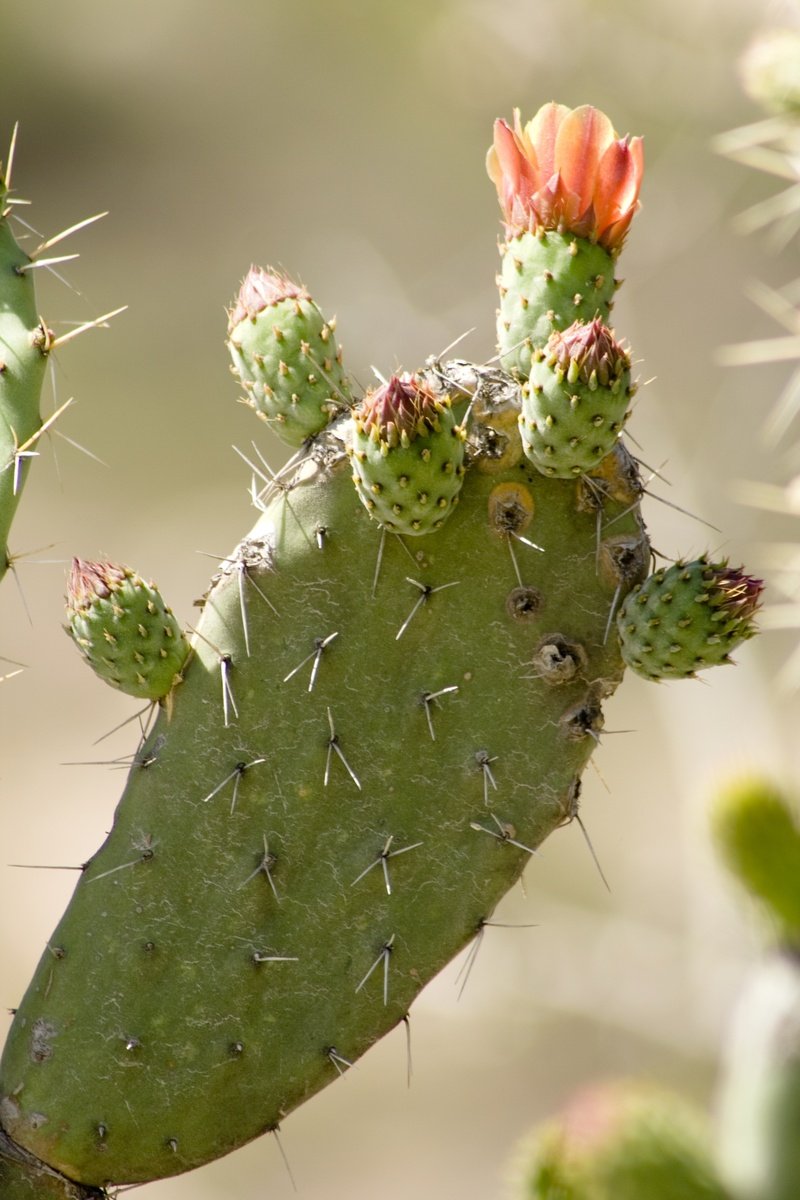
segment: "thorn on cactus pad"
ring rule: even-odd
[[[294,668],[283,678],[283,683],[287,682],[299,672],[305,664],[313,659],[313,663],[308,686],[308,693],[313,690],[322,656],[327,647],[338,635],[338,631],[323,637],[315,638],[315,648]]]
[[[264,850],[255,869],[239,886],[244,887],[260,874],[264,875],[268,882],[277,904],[281,902],[271,873],[278,861],[277,856],[269,850],[267,835],[263,834],[263,840]]]
[[[489,829],[477,822],[470,822],[470,828],[476,831],[483,832],[502,843],[514,846],[532,856],[538,855],[538,851],[528,846],[516,839],[516,830],[513,824],[501,822],[494,812],[489,813],[497,828],[496,830]]]
[[[395,935],[393,932],[383,945],[378,956],[370,967],[355,990],[357,994],[362,989],[379,965],[383,962],[383,1000],[384,1006],[388,1005],[389,979],[389,961],[394,948]]]
[[[424,844],[420,841],[396,850],[390,850],[395,835],[390,835],[387,839],[382,850],[377,858],[370,863],[352,882],[351,886],[356,886],[374,867],[381,865],[387,895],[392,895],[392,890],[388,868],[388,860],[408,852]]]
[[[327,712],[330,734],[327,744],[327,751],[325,768],[323,780],[323,785],[327,787],[329,782],[331,761],[334,753],[338,756],[348,774],[359,791],[361,791],[361,784],[357,776],[348,762],[341,748],[338,736],[335,731],[333,717],[329,706]]]
[[[410,583],[418,589],[420,594],[408,616],[399,629],[395,637],[396,641],[400,639],[408,628],[413,618],[422,606],[427,603],[431,596],[441,591],[458,585],[460,581],[456,581],[436,586],[424,584],[410,577],[406,577],[406,581]]]
[[[426,718],[431,738],[434,742],[436,739],[433,725],[432,712],[432,707],[434,703],[438,701],[441,696],[458,692],[459,688],[456,684],[442,688],[435,692],[424,692],[421,698],[421,702],[425,710]]]
[[[330,1046],[325,1048],[323,1052],[334,1067],[340,1077],[344,1075],[346,1070],[352,1068],[354,1063],[339,1053],[335,1046]]]

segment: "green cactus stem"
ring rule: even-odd
[[[520,1200],[731,1200],[718,1178],[712,1159],[710,1133],[703,1115],[679,1096],[637,1081],[617,1081],[588,1088],[574,1097],[563,1114],[543,1127],[520,1149],[516,1171],[518,1180],[514,1195]]]
[[[334,333],[335,322],[326,320],[306,290],[278,272],[251,267],[229,314],[229,346],[234,372],[245,390],[247,402],[281,439],[290,446],[298,447],[328,424],[337,412],[351,403],[350,386],[341,364],[341,352]]]
[[[421,535],[440,528],[457,502],[464,475],[465,432],[453,413],[450,397],[411,375],[395,376],[365,397],[353,414],[352,440],[348,445],[357,493],[372,517],[389,531],[407,535]]]
[[[522,380],[528,377],[536,348],[543,346],[554,331],[563,331],[576,321],[590,322],[596,318],[608,322],[617,286],[612,255],[600,246],[574,236],[553,231],[532,233],[526,231],[506,243],[502,250],[502,268],[497,280],[500,296],[500,307],[497,325],[498,345],[503,366]]]
[[[542,473],[563,478],[588,472],[610,452],[617,440],[629,411],[628,407],[632,394],[629,355],[615,340],[611,331],[597,318],[588,323],[574,322],[566,331],[553,333],[544,348],[535,350],[532,357],[529,380],[523,389],[520,430],[526,455]]]
[[[67,630],[89,665],[100,678],[130,695],[143,699],[160,700],[168,696],[179,681],[189,653],[189,646],[175,617],[154,585],[147,582],[129,568],[108,562],[92,562],[74,558],[69,576],[67,594]]]
[[[738,568],[731,568],[726,561],[714,563],[704,556],[689,563],[679,562],[667,569],[660,569],[629,593],[619,610],[617,623],[623,657],[630,667],[645,678],[655,680],[693,677],[698,671],[716,665],[730,663],[730,652],[756,632],[754,616],[759,606],[763,583]]]
[[[0,320],[0,580],[4,576],[10,564],[8,545],[9,531],[19,503],[42,422],[40,416],[40,397],[52,336],[38,315],[30,258],[16,241],[10,224],[9,181],[0,163]]]

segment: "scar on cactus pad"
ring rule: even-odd
[[[190,1170],[271,1129],[402,1021],[424,985],[483,931],[547,834],[577,817],[582,773],[602,733],[603,707],[625,669],[614,617],[630,591],[645,582],[650,561],[636,464],[618,437],[630,392],[628,356],[608,327],[614,264],[639,201],[641,140],[618,138],[602,113],[550,104],[526,126],[498,124],[490,162],[509,232],[501,293],[501,368],[456,361],[400,373],[364,396],[354,397],[333,330],[305,289],[274,272],[252,268],[230,313],[228,345],[247,402],[292,449],[292,458],[257,499],[258,520],[211,580],[190,653],[163,600],[130,570],[102,562],[77,566],[68,613],[80,648],[99,675],[151,697],[170,696],[135,759],[110,835],[85,868],[14,1020],[0,1067],[0,1119],[5,1136],[85,1188],[147,1181]],[[520,415],[540,384],[528,376],[540,364],[554,375],[553,427],[565,421],[562,400],[580,426],[557,445],[563,472],[543,471],[520,437]],[[0,1143],[0,1195],[20,1200],[25,1194]]]

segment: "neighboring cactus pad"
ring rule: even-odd
[[[618,614],[617,623],[624,661],[637,673],[650,680],[691,677],[699,670],[730,662],[730,652],[756,632],[753,616],[758,609],[763,583],[738,569],[702,558],[688,563],[680,562],[656,572],[628,594]]]
[[[787,799],[777,787],[759,777],[737,781],[720,794],[713,811],[713,831],[717,845],[726,864],[753,896],[764,904],[778,927],[781,944],[800,947],[800,825]]]
[[[52,336],[38,315],[30,257],[16,242],[9,221],[10,211],[7,182],[0,162],[0,349],[0,580],[5,575],[10,560],[7,543],[10,527],[18,505],[31,460],[31,449],[41,428],[40,396],[45,369],[52,343]]]
[[[514,1194],[518,1200],[725,1200],[726,1194],[716,1176],[710,1149],[710,1138],[704,1117],[679,1096],[636,1082],[617,1082],[588,1088],[577,1095],[560,1117],[544,1126],[519,1154],[519,1183]]]
[[[298,447],[328,424],[336,412],[350,403],[349,385],[341,364],[341,353],[334,334],[334,322],[326,320],[306,290],[282,275],[253,266],[246,277],[229,315],[229,345],[234,372],[243,385],[250,405],[286,444]]]
[[[105,562],[88,562],[75,557],[68,582],[67,602],[68,632],[96,674],[107,682],[132,696],[152,700],[163,699],[171,692],[187,659],[189,646],[172,612],[165,604],[158,590],[127,567]]]
[[[429,384],[412,375],[395,376],[366,396],[354,413],[352,441],[348,446],[353,468],[353,479],[360,498],[372,517],[387,529],[400,534],[419,535],[440,528],[457,502],[464,475],[464,429],[457,423],[448,394],[437,394]]]
[[[590,105],[571,110],[550,102],[523,127],[516,110],[513,129],[502,119],[495,123],[494,142],[487,159],[487,170],[496,186],[508,233],[499,283],[502,304],[498,316],[498,339],[503,367],[524,379],[529,373],[532,351],[544,345],[553,330],[563,330],[576,321],[607,320],[615,291],[614,264],[636,210],[643,171],[642,139],[619,139],[607,117]]]
[[[553,332],[545,348],[534,352],[529,381],[523,391],[520,431],[526,455],[542,473],[564,479],[590,471],[610,452],[617,440],[628,412],[628,404],[632,395],[629,356],[598,318],[588,323],[576,322],[563,333]]]

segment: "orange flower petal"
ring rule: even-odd
[[[607,149],[599,165],[597,173],[594,204],[599,238],[606,245],[620,244],[621,238],[618,230],[611,236],[618,239],[616,243],[608,241],[610,227],[625,219],[624,233],[638,207],[638,199],[643,173],[643,145],[641,137],[630,140],[615,140]]]
[[[584,211],[591,205],[598,165],[605,152],[616,136],[608,116],[588,104],[571,111],[564,118],[558,131],[555,150],[558,165],[566,188],[578,195],[580,211]]]
[[[569,107],[551,102],[542,106],[531,120],[526,124],[524,132],[535,151],[539,176],[537,187],[541,187],[549,181],[558,168],[555,149],[558,130],[570,111]]]
[[[528,160],[518,137],[504,120],[498,119],[494,126],[494,144],[487,157],[487,170],[497,188],[500,201],[507,217],[509,217],[516,198],[524,202],[535,188],[535,165]]]

